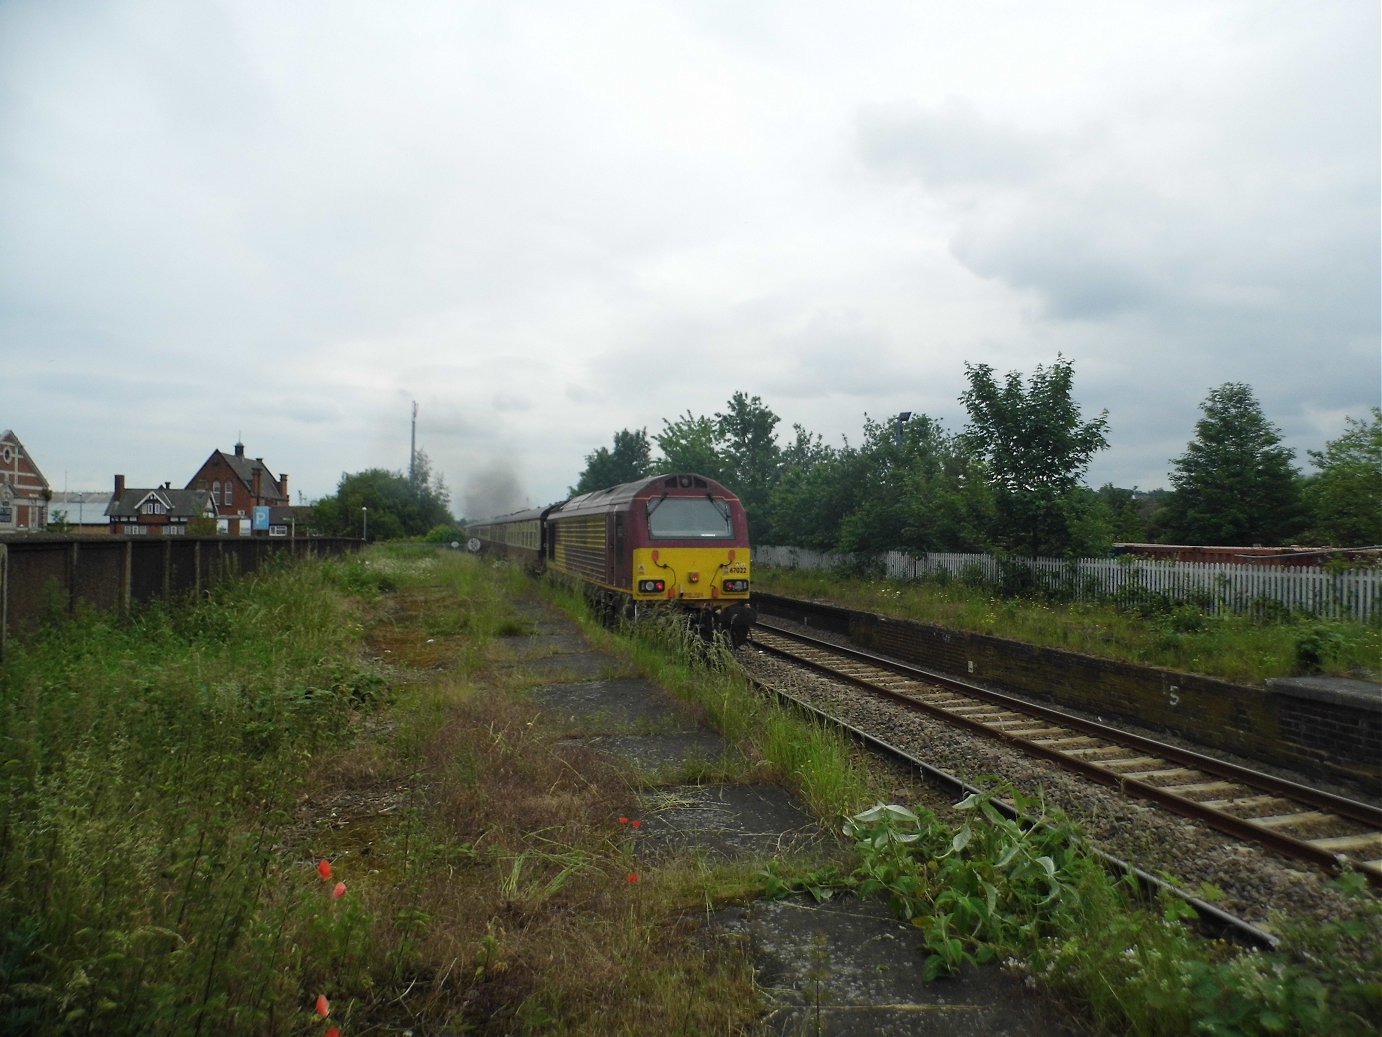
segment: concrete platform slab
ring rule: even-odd
[[[921,979],[924,957],[916,930],[893,917],[881,903],[851,897],[818,904],[809,898],[759,902],[717,913],[712,922],[718,937],[747,939],[762,988],[770,1001],[768,1032],[783,1035],[873,1035],[897,1037],[1073,1037],[1078,1031],[1066,1027],[1059,1010],[1035,997],[1016,976],[994,967],[966,970],[956,977],[925,983]]]
[[[511,665],[508,669],[531,676],[535,680],[569,680],[583,678],[601,678],[622,668],[623,664],[618,660],[601,652],[587,651],[583,652],[564,652],[548,655],[528,655]]]
[[[680,854],[696,854],[710,859],[781,858],[811,855],[826,858],[834,848],[834,841],[789,792],[775,785],[719,785],[677,786],[650,790],[638,796],[643,812],[635,850],[640,859],[653,862]]]
[[[545,712],[565,723],[607,734],[645,734],[710,733],[691,717],[666,691],[640,678],[614,678],[610,679],[549,684],[532,690],[529,697]]]
[[[655,773],[659,771],[682,770],[699,762],[708,767],[721,766],[730,750],[722,737],[713,733],[687,733],[662,735],[603,735],[564,739],[563,744],[579,745],[617,758],[645,772]]]
[[[769,1004],[768,1033],[783,1035],[847,1035],[979,1037],[1074,1037],[1057,1012],[1012,975],[994,967],[971,970],[956,979],[921,983],[923,958],[917,931],[893,917],[884,903],[850,897],[818,904],[811,900],[760,901],[715,913],[705,933],[710,942],[745,940]],[[775,785],[706,784],[660,787],[640,793],[639,828],[627,828],[640,869],[687,855],[714,860],[828,862],[840,854],[838,842],[790,793]],[[693,757],[719,760],[727,750],[723,740],[662,689],[640,678],[577,679],[583,675],[598,678],[618,669],[618,662],[600,653],[565,652],[519,664],[535,674],[551,673],[558,682],[528,692],[551,723],[569,725],[582,734],[563,741],[603,751],[643,770],[674,769]],[[574,624],[564,632],[560,618],[527,641],[538,654],[563,646],[565,635],[580,636]]]

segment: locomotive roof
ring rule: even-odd
[[[586,510],[606,510],[638,498],[676,492],[680,495],[711,495],[734,501],[738,500],[737,496],[717,481],[694,473],[663,473],[580,495],[552,507],[554,512],[569,513]]]

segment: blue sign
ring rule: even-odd
[[[253,510],[252,528],[255,530],[268,530],[270,523],[270,508],[267,506],[255,506]]]

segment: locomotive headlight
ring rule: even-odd
[[[650,579],[638,581],[638,589],[640,593],[662,593],[665,589],[665,581],[658,579],[656,580]]]
[[[748,591],[749,587],[749,580],[745,579],[725,579],[722,584],[724,591],[728,593],[743,593]]]

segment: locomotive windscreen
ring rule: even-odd
[[[729,508],[725,502],[713,500],[709,497],[695,498],[663,498],[648,503],[649,537],[657,538],[732,538],[733,532]]]

